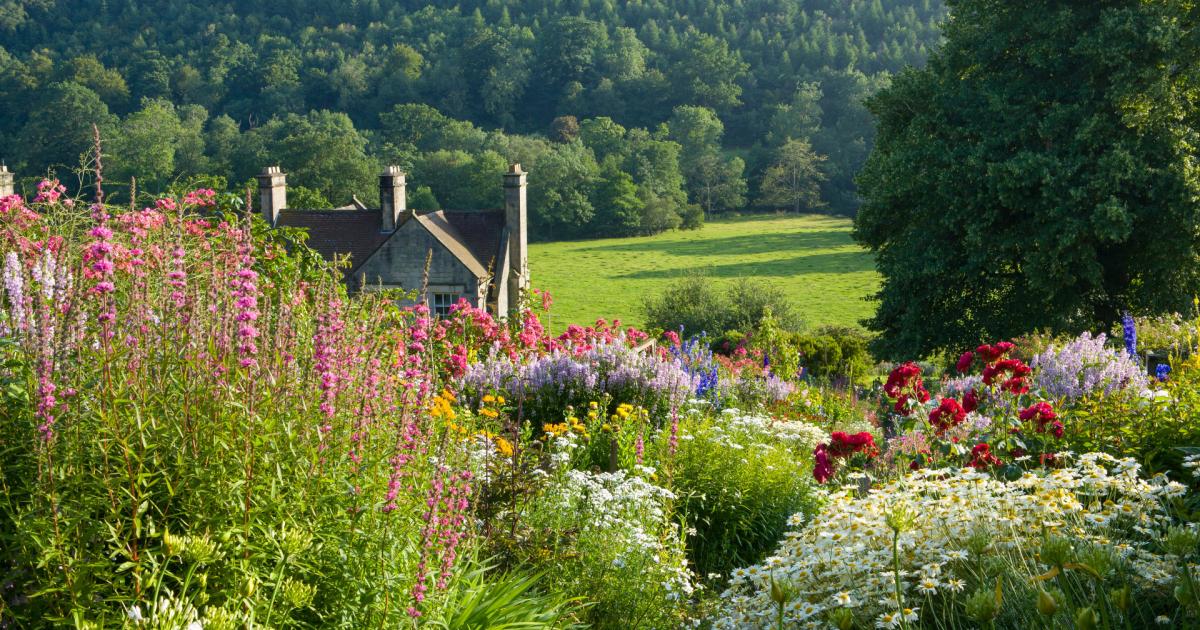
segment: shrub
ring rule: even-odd
[[[739,281],[731,284],[722,297],[709,277],[700,273],[691,273],[680,278],[659,295],[647,297],[643,303],[646,327],[672,331],[681,331],[686,337],[704,332],[714,334],[729,330],[751,330],[757,327],[769,308],[781,329],[789,331],[799,329],[801,320],[781,289],[756,281]]]
[[[808,475],[812,449],[824,435],[823,431],[805,422],[777,420],[765,415],[744,413],[731,409],[714,416],[692,411],[681,423],[678,451],[669,457],[664,439],[658,442],[658,456],[662,467],[669,467],[672,488],[679,497],[678,508],[689,526],[688,555],[700,576],[715,573],[726,574],[735,567],[759,561],[784,532],[789,516],[797,512],[811,512],[816,505]]]

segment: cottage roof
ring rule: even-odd
[[[349,255],[351,263],[346,275],[351,278],[358,268],[395,233],[382,232],[381,212],[378,208],[366,210],[348,207],[323,210],[287,209],[280,211],[276,224],[280,226],[307,228],[309,234],[308,245],[328,261],[336,255]],[[418,222],[477,277],[485,277],[497,263],[505,217],[503,210],[440,210],[415,215]]]
[[[288,209],[280,211],[276,224],[280,226],[307,228],[309,236],[307,244],[324,258],[331,261],[335,255],[346,255],[350,256],[351,266],[346,271],[348,277],[379,248],[392,234],[381,232],[381,216],[379,211],[361,210],[354,208],[316,210]]]

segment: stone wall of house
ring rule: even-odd
[[[443,247],[441,243],[415,220],[410,219],[402,224],[395,234],[356,271],[354,282],[356,286],[369,287],[380,284],[389,288],[401,288],[405,290],[421,290],[427,254],[432,250],[432,257],[428,279],[431,307],[435,293],[454,293],[458,296],[465,297],[474,304],[479,305],[477,297],[477,279],[471,271]]]

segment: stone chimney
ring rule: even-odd
[[[406,208],[406,174],[397,166],[393,165],[387,167],[380,176],[380,194],[382,218],[382,231],[391,232],[396,229]]]
[[[280,211],[287,207],[287,196],[286,175],[279,166],[267,166],[257,177],[259,184],[260,204],[263,217],[271,226],[275,225]]]
[[[518,308],[521,296],[529,287],[530,276],[528,267],[527,240],[527,186],[526,175],[522,170],[520,164],[513,163],[504,177],[505,213],[509,247],[508,253],[509,267],[507,284],[509,309],[514,310]]]
[[[0,197],[7,197],[15,194],[14,181],[14,174],[10,172],[5,164],[0,163]]]

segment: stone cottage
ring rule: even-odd
[[[446,314],[461,297],[497,316],[505,316],[516,307],[528,286],[526,174],[514,163],[503,177],[504,203],[503,209],[417,211],[406,208],[406,175],[396,166],[387,167],[380,176],[380,208],[368,209],[359,202],[340,208],[316,210],[288,208],[286,176],[278,166],[267,167],[258,175],[261,211],[270,225],[306,228],[309,234],[308,245],[329,261],[337,255],[349,256],[350,264],[344,276],[351,291],[396,288],[419,291],[427,281],[424,299],[435,313]]]

